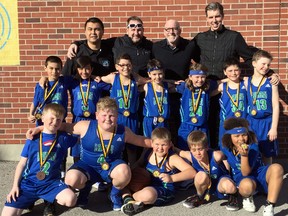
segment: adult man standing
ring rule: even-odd
[[[194,41],[190,42],[190,41],[181,37],[181,28],[179,22],[175,20],[171,19],[165,23],[164,32],[165,39],[154,43],[152,51],[155,58],[161,62],[164,68],[165,72],[165,79],[172,79],[177,80],[181,79],[183,80],[188,77],[189,67],[191,63],[191,59],[197,62],[199,61],[199,56],[198,58]]]
[[[122,54],[125,53],[129,54],[132,60],[133,68],[133,72],[137,73],[142,76],[147,77],[147,64],[152,55],[152,47],[153,43],[144,36],[144,29],[143,22],[138,16],[132,16],[127,19],[127,28],[126,33],[123,37],[118,37],[115,41],[113,49],[114,59],[115,59]]]
[[[192,42],[195,41],[199,49],[200,55],[200,63],[204,65],[208,68],[208,78],[212,79],[217,80],[224,78],[225,76],[223,72],[223,62],[229,57],[233,57],[237,58],[242,57],[246,63],[251,63],[253,53],[252,49],[249,48],[241,34],[239,32],[227,29],[222,23],[224,16],[223,6],[218,2],[212,2],[207,5],[205,9],[207,23],[211,28],[207,31],[196,35]],[[210,141],[210,145],[216,149],[218,145],[218,139],[222,139],[218,137],[219,117],[220,108],[219,105],[219,99],[220,95],[212,97],[210,101],[210,111],[212,108],[214,113],[210,112],[209,121]]]
[[[227,29],[222,23],[224,16],[223,6],[218,2],[212,2],[207,5],[205,9],[206,17],[207,22],[210,27],[208,31],[201,33],[197,34],[194,39],[196,43],[200,50],[200,63],[204,65],[208,68],[208,76],[213,79],[220,79],[224,78],[223,67],[223,62],[229,57],[233,57],[237,58],[242,57],[246,63],[250,63],[253,55],[253,51],[248,46],[241,34],[239,32]]]
[[[153,56],[162,63],[163,68],[165,72],[165,78],[173,80],[185,80],[188,76],[189,71],[189,67],[192,59],[198,63],[197,50],[193,41],[191,42],[188,40],[181,37],[181,28],[179,22],[175,20],[171,19],[165,23],[164,29],[164,33],[165,39],[154,43],[152,51],[153,51]],[[170,113],[174,113],[170,116],[169,121],[169,125],[171,130],[173,139],[173,143],[177,144],[178,129],[180,125],[180,116],[179,112],[180,106],[180,99],[181,95],[177,93],[170,93]]]
[[[75,51],[69,52],[70,48],[69,47],[68,53],[72,53],[67,57],[70,57],[66,62],[62,71],[63,75],[74,75],[77,73],[74,66],[77,58],[81,56],[89,56],[92,61],[92,69],[93,67],[92,75],[102,76],[110,73],[111,72],[115,71],[113,56],[112,49],[114,43],[114,39],[101,40],[104,33],[104,24],[99,18],[93,17],[87,20],[84,25],[85,31],[86,40],[81,41],[77,43],[78,47]]]

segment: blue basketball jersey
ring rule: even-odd
[[[163,88],[163,101],[161,101],[162,99],[161,100],[162,93],[160,92],[156,92],[157,97],[159,102],[162,106],[162,111],[160,114],[158,107],[157,102],[155,98],[155,95],[153,90],[152,83],[147,83],[147,93],[144,99],[144,103],[143,114],[144,117],[156,117],[161,116],[165,119],[169,118],[169,101],[168,83],[164,82]]]
[[[260,88],[258,94],[257,93],[258,86],[254,86],[251,81],[253,77],[249,77],[248,82],[247,94],[248,98],[248,113],[250,117],[255,118],[265,118],[269,116],[272,116],[272,86],[270,83],[269,79],[265,78],[266,79]],[[252,114],[252,110],[255,109],[257,114],[253,115]],[[255,104],[253,104],[254,99],[255,100]]]
[[[38,185],[44,185],[48,183],[47,182],[56,180],[61,178],[60,166],[62,162],[64,157],[66,157],[66,153],[68,148],[73,146],[77,142],[77,138],[74,137],[63,132],[58,132],[58,137],[56,142],[48,157],[47,156],[53,142],[56,138],[56,134],[50,134],[42,133],[42,162],[47,158],[46,162],[40,169],[40,157],[39,153],[40,149],[39,145],[40,139],[40,133],[32,140],[26,140],[26,144],[25,144],[21,154],[22,157],[28,158],[27,163],[22,175],[23,180],[27,180],[34,183]],[[41,181],[37,179],[36,175],[41,169],[45,174],[45,178]]]
[[[117,159],[122,159],[122,154],[124,150],[125,146],[125,127],[122,125],[118,125],[112,141],[110,149],[106,158],[104,156],[100,139],[98,135],[97,130],[98,124],[96,120],[91,120],[87,131],[84,137],[81,138],[81,143],[82,149],[81,160],[88,164],[90,166],[97,169],[101,169],[101,165],[105,160],[108,164],[116,160]],[[104,140],[104,145],[106,150],[107,149],[109,142],[109,140]]]
[[[228,118],[231,117],[237,117],[246,118],[247,114],[247,92],[244,83],[244,81],[241,81],[240,84],[239,91],[238,104],[233,104],[228,94],[229,93],[235,103],[236,103],[237,99],[237,89],[232,89],[228,87],[228,90],[226,91],[228,83],[223,83],[223,91],[221,96],[219,100],[221,110],[220,111],[220,121],[223,122]],[[240,116],[236,116],[239,112]]]
[[[169,190],[174,190],[174,186],[173,182],[171,183],[167,183],[163,182],[160,178],[156,177],[153,176],[153,172],[157,170],[161,173],[165,173],[171,175],[175,173],[175,170],[166,171],[166,165],[169,160],[169,157],[174,154],[176,154],[171,150],[169,150],[168,155],[166,159],[160,168],[156,165],[149,163],[149,159],[150,157],[154,157],[154,153],[155,154],[152,149],[148,149],[145,155],[144,161],[146,165],[146,169],[152,174],[151,185],[154,186],[161,186]],[[158,162],[160,166],[160,164],[162,162]]]
[[[116,74],[115,77],[114,82],[110,91],[110,97],[116,99],[116,101],[118,105],[118,111],[121,115],[126,110],[127,110],[132,114],[136,114],[138,109],[138,89],[136,81],[133,79],[131,79],[130,93],[128,102],[127,106],[125,105],[122,92],[120,81],[120,74]],[[124,92],[127,96],[128,92],[128,86],[124,86]]]

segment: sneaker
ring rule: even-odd
[[[100,192],[105,191],[109,188],[110,185],[106,182],[97,182],[91,186],[96,189],[96,191]]]
[[[253,200],[253,196],[251,196],[247,198],[243,198],[243,203],[242,201],[243,207],[244,209],[249,212],[253,212],[252,213],[256,211],[256,208]]]
[[[226,209],[230,211],[235,211],[239,210],[239,208],[237,196],[233,195],[229,195],[228,204],[227,202]]]
[[[264,205],[263,216],[274,216],[274,208],[272,204],[270,204],[265,206]]]
[[[77,201],[76,206],[77,206],[83,209],[86,209],[88,204],[88,199],[92,186],[92,185],[88,183],[83,189],[81,189],[77,198]]]
[[[125,204],[121,207],[121,212],[122,212],[127,215],[132,216],[130,215],[134,215],[142,211],[143,211],[144,207],[144,203],[140,202],[132,201],[130,202],[129,202]]]
[[[55,216],[56,214],[55,208],[55,204],[53,203],[52,203],[45,201],[44,204],[45,202],[45,207],[44,209],[43,216]]]
[[[197,207],[205,203],[207,201],[203,199],[201,200],[199,196],[197,194],[192,196],[191,196],[186,199],[183,204],[184,207],[192,209],[191,208]]]
[[[122,199],[121,194],[118,194],[114,195],[110,194],[109,197],[111,201],[113,204],[113,210],[116,211],[120,211],[122,206]]]

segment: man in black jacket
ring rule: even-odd
[[[197,50],[194,41],[190,42],[190,41],[181,37],[181,28],[179,22],[175,20],[169,20],[165,23],[164,32],[165,39],[154,43],[152,51],[155,58],[161,62],[165,71],[165,79],[181,80],[179,79],[185,80],[188,76],[189,71],[189,67],[191,63],[191,59],[193,59],[197,62],[199,61]]]
[[[147,77],[147,64],[152,55],[152,47],[153,43],[144,36],[144,29],[143,22],[138,16],[132,16],[127,19],[127,28],[126,33],[123,37],[118,37],[115,41],[113,49],[114,59],[117,59],[117,57],[124,53],[129,54],[132,60],[133,72],[137,73],[142,76]]]
[[[223,67],[223,62],[229,57],[234,57],[238,59],[241,57],[243,58],[245,62],[251,65],[251,60],[254,52],[249,48],[241,34],[239,32],[227,29],[222,23],[224,16],[223,6],[218,2],[212,2],[207,5],[205,9],[206,17],[207,22],[210,27],[208,31],[201,33],[197,34],[193,40],[195,41],[200,50],[200,63],[204,65],[208,68],[208,76],[214,79],[220,79],[224,78]]]
[[[242,57],[246,63],[251,63],[253,52],[248,46],[242,36],[239,32],[230,30],[226,28],[222,23],[224,16],[223,6],[218,2],[212,2],[207,5],[205,9],[206,17],[207,22],[210,27],[208,31],[201,33],[197,34],[192,41],[195,41],[199,49],[200,55],[200,63],[204,65],[208,68],[208,78],[212,79],[217,80],[224,78],[225,76],[223,72],[223,64],[225,60],[229,57],[233,57],[237,58]],[[218,148],[218,139],[222,139],[218,137],[219,119],[220,106],[219,105],[219,99],[220,95],[212,97],[210,101],[210,109],[214,112],[210,112],[209,119],[210,145],[214,148]]]

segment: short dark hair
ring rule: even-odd
[[[59,64],[62,69],[62,60],[57,56],[48,56],[45,61],[45,67],[47,67],[49,61],[50,62]]]
[[[228,57],[223,64],[223,70],[225,70],[229,67],[233,65],[236,65],[239,69],[240,67],[240,63],[238,59],[234,57]]]
[[[123,59],[128,60],[132,63],[132,59],[130,55],[126,53],[122,53],[124,54],[119,54],[121,55],[117,56],[115,63],[118,64],[122,58]]]
[[[92,62],[90,57],[88,56],[82,56],[78,58],[77,57],[76,64],[76,68],[83,68],[89,65],[91,66]]]
[[[104,30],[104,24],[103,23],[99,18],[95,17],[92,17],[90,18],[85,22],[84,29],[86,29],[87,23],[91,22],[92,23],[99,23],[102,29]]]
[[[127,26],[131,20],[135,20],[141,22],[139,23],[143,24],[143,22],[140,17],[136,16],[130,16],[127,20]]]
[[[209,3],[205,8],[205,13],[207,18],[207,12],[211,10],[216,11],[214,10],[219,10],[219,11],[223,18],[224,16],[224,10],[222,5],[218,2],[213,2]]]
[[[147,64],[147,71],[150,72],[154,70],[161,70],[163,69],[162,65],[160,61],[156,59],[150,59]]]

